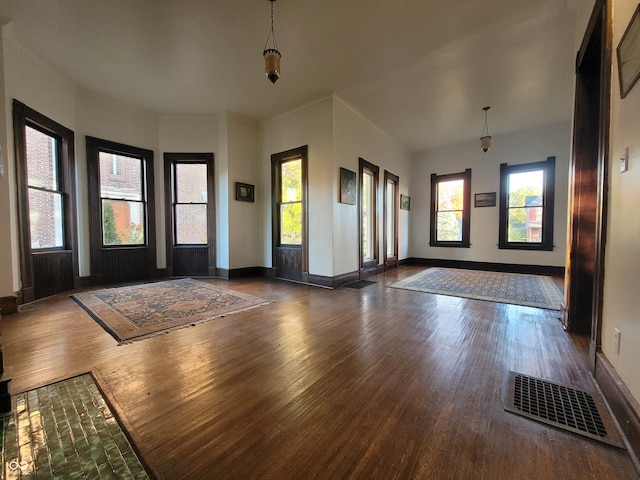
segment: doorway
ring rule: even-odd
[[[273,244],[272,260],[276,278],[300,282],[308,282],[308,210],[307,145],[272,155],[272,218]]]
[[[378,224],[377,197],[377,191],[379,171],[378,167],[361,158],[359,160],[359,194],[358,198],[359,214],[359,277],[361,281],[377,274],[378,256],[378,235],[377,228]]]
[[[215,244],[214,193],[214,153],[164,153],[165,169],[165,204],[166,222],[167,270],[173,276],[212,276],[216,274]]]
[[[573,145],[573,153],[570,166],[569,255],[566,277],[566,291],[567,313],[562,322],[567,330],[577,334],[591,335],[590,358],[595,366],[595,351],[599,348],[601,335],[599,321],[602,310],[602,298],[605,230],[606,222],[606,201],[609,110],[611,49],[610,44],[610,10],[609,2],[597,0],[577,58]]]
[[[385,270],[398,267],[398,222],[399,200],[398,186],[399,184],[399,177],[385,170],[384,175],[385,184],[384,193],[384,212],[383,216],[384,230],[383,245]]]

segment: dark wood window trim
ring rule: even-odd
[[[555,180],[555,157],[548,157],[546,161],[512,165],[506,163],[500,164],[500,200],[499,223],[499,249],[507,249],[547,251],[553,251],[554,198]],[[537,243],[525,242],[508,242],[508,183],[510,174],[537,170],[544,170],[543,196],[542,203],[543,208],[542,223],[542,242]]]
[[[154,179],[154,155],[153,151],[110,141],[93,137],[87,136],[86,141],[88,180],[89,184],[89,199],[90,261],[92,277],[99,277],[95,279],[100,283],[100,276],[103,270],[103,251],[146,250],[148,277],[156,277],[156,233]],[[144,167],[143,182],[145,209],[145,243],[141,245],[111,246],[104,246],[102,238],[102,221],[100,195],[99,152],[105,152],[124,155],[141,159]]]
[[[379,252],[378,223],[378,195],[379,173],[379,167],[369,162],[362,158],[359,158],[358,181],[358,209],[359,215],[358,219],[359,253],[359,265],[361,279],[366,275],[367,271],[372,271],[376,269],[378,264]],[[373,259],[365,263],[363,256],[362,239],[363,241],[362,224],[364,211],[364,207],[362,199],[363,191],[362,184],[363,174],[365,170],[373,172],[373,196],[372,203],[374,207],[375,214],[372,219],[374,240],[373,243]]]
[[[214,204],[215,198],[214,157],[214,153],[164,153],[164,183],[165,205],[166,258],[167,270],[171,273],[173,266],[173,250],[175,241],[175,231],[173,218],[174,212],[174,201],[175,195],[173,178],[175,174],[175,165],[178,163],[191,163],[206,164],[207,168],[207,201],[208,205],[207,214],[207,219],[209,258],[209,271],[211,275],[215,275],[216,259],[215,205]]]
[[[385,258],[385,265],[397,265],[398,261],[398,227],[399,205],[399,177],[385,170],[384,173],[384,202],[385,206],[383,215],[384,235],[383,249]],[[387,255],[388,245],[389,240],[387,236],[388,219],[387,202],[389,193],[388,190],[388,182],[391,181],[395,186],[393,194],[393,209],[394,211],[393,222],[393,253],[392,257]]]
[[[59,189],[62,193],[63,203],[63,238],[64,248],[46,249],[50,252],[59,251],[71,251],[73,268],[73,281],[75,289],[80,286],[77,247],[77,227],[75,169],[75,136],[74,132],[22,103],[14,98],[13,108],[14,146],[15,150],[19,231],[20,269],[22,288],[22,301],[26,303],[34,300],[33,254],[44,253],[45,249],[33,251],[31,247],[31,237],[29,221],[29,210],[26,161],[26,144],[25,127],[29,126],[57,139],[59,164]]]
[[[441,175],[431,174],[431,201],[430,224],[430,246],[440,247],[470,248],[470,216],[471,194],[471,169],[469,168],[463,172]],[[464,180],[463,201],[463,206],[462,237],[462,241],[437,241],[437,224],[436,217],[438,201],[437,203],[438,182],[453,181],[455,180]]]
[[[308,201],[308,147],[305,145],[299,147],[275,154],[271,154],[272,172],[272,183],[271,187],[272,197],[272,263],[276,258],[276,249],[280,244],[280,229],[278,207],[279,203],[279,194],[277,186],[279,185],[279,165],[289,160],[302,159],[302,194],[303,200],[302,217],[303,241],[301,246],[302,250],[302,269],[303,275],[308,275],[309,271],[308,236],[308,224],[309,220]],[[295,246],[288,246],[294,249]]]

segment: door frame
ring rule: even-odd
[[[601,349],[605,248],[608,202],[607,198],[608,178],[612,43],[612,2],[605,0],[597,0],[576,59],[576,84],[572,157],[570,165],[570,179],[567,271],[565,275],[565,285],[566,317],[562,319],[566,329],[572,332],[590,335],[589,357],[591,368],[595,371],[596,355]],[[576,309],[584,299],[578,295],[586,289],[579,285],[580,273],[579,238],[584,235],[594,243],[593,281],[588,293],[584,312],[591,315],[587,319]],[[595,190],[595,198],[590,198],[595,204],[595,210],[586,222],[582,222],[580,208],[583,192],[578,182],[584,172],[590,179],[589,186]],[[596,114],[597,122],[591,121]]]
[[[379,167],[371,163],[360,157],[359,159],[358,178],[358,248],[359,259],[358,261],[359,269],[359,278],[363,280],[372,275],[377,274],[379,254],[378,216],[379,214],[378,196],[379,174]],[[363,234],[362,227],[364,208],[362,199],[363,193],[363,175],[365,170],[371,171],[374,177],[373,181],[374,185],[372,191],[373,197],[372,202],[375,214],[373,217],[373,259],[369,261],[365,262],[363,256]]]
[[[399,177],[385,170],[384,173],[383,227],[383,248],[384,264],[385,270],[398,267],[398,227],[399,205]],[[389,243],[389,239],[387,234],[389,221],[388,216],[388,184],[390,180],[395,185],[393,195],[393,209],[394,213],[393,218],[393,245],[394,255],[391,257],[387,256],[387,252]]]
[[[277,251],[280,241],[280,216],[277,209],[279,177],[279,166],[286,161],[301,158],[302,178],[302,240],[301,251],[302,257],[300,278],[302,282],[308,282],[309,277],[308,226],[308,145],[302,146],[277,153],[271,155],[271,194],[272,216],[272,269],[274,277],[277,271]]]

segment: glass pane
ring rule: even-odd
[[[62,195],[58,193],[46,192],[39,190],[29,189],[29,218],[31,238],[31,247],[34,249],[64,247],[63,232]]]
[[[176,244],[207,244],[207,206],[203,204],[178,204],[175,209],[176,239]]]
[[[372,172],[366,170],[363,171],[362,188],[362,242],[363,260],[367,261],[374,258],[374,230],[373,232],[374,223],[375,208],[373,204],[373,191],[374,177]]]
[[[544,174],[544,170],[528,171],[529,172],[514,173],[509,175],[509,207],[521,207],[535,205],[538,201],[537,205],[542,205],[543,186]]]
[[[281,164],[281,202],[297,202],[302,200],[302,173],[301,169],[302,165],[302,159],[295,160],[286,162]]]
[[[56,145],[56,139],[26,125],[25,129],[26,137],[26,149],[28,186],[48,189],[51,190],[59,190],[57,174],[58,168],[58,163]]]
[[[144,204],[139,202],[102,199],[103,245],[141,245],[145,243]]]
[[[100,172],[100,197],[140,201],[143,200],[142,178],[143,160],[131,157],[103,152],[99,152]]]
[[[302,202],[297,202],[298,203],[281,204],[280,209],[281,230],[280,243],[286,245],[302,245]]]
[[[395,219],[395,183],[392,181],[387,181],[386,215],[387,222],[386,229],[386,238],[387,244],[386,253],[387,257],[392,257],[395,253],[395,237],[394,233]]]
[[[453,180],[451,181],[442,181],[438,182],[437,192],[438,196],[437,201],[438,202],[437,209],[439,211],[463,210],[464,180]]]
[[[207,168],[206,164],[189,163],[178,163],[175,165],[176,199],[176,203],[207,203]]]
[[[532,206],[534,207],[516,208],[510,208],[508,211],[508,242],[538,243],[542,243],[542,221],[543,207]]]
[[[462,212],[438,212],[436,215],[436,241],[462,241]]]

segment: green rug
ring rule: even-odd
[[[555,310],[560,310],[563,299],[563,294],[552,278],[545,276],[458,269],[434,267],[389,285],[389,287],[452,296],[534,307]]]
[[[181,279],[99,290],[73,295],[72,298],[78,303],[108,332],[121,343],[146,338],[150,336],[186,326],[193,325],[270,303],[269,301],[255,296],[215,286],[205,282],[191,279]]]

